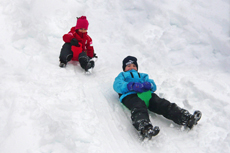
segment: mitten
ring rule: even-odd
[[[132,87],[133,87],[133,90],[140,93],[144,92],[145,88],[144,90],[144,85],[141,83],[134,83]]]
[[[129,91],[134,91],[142,93],[144,90],[144,85],[141,83],[137,83],[132,82],[128,83],[127,87]]]
[[[93,57],[98,58],[98,56],[96,54],[95,52]]]
[[[150,90],[152,86],[153,85],[149,82],[144,82],[143,84],[145,89],[148,90]]]
[[[128,90],[131,91],[133,90],[133,86],[134,82],[129,82],[127,85]]]
[[[80,46],[77,39],[75,38],[73,38],[70,42],[71,45],[75,46],[80,47]]]

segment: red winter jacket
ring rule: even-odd
[[[91,59],[94,55],[94,49],[92,44],[92,40],[90,36],[86,34],[88,33],[86,32],[87,33],[82,33],[77,30],[76,32],[75,27],[72,27],[68,34],[64,34],[63,37],[64,42],[69,43],[70,43],[70,41],[74,38],[76,38],[78,41],[80,45],[80,47],[72,46],[71,49],[72,50],[74,55],[73,56],[72,60],[78,60],[78,56],[82,51],[86,52],[87,56],[91,57]]]

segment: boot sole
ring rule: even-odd
[[[203,114],[199,111],[195,111],[188,123],[187,127],[191,129],[192,129],[194,125],[197,125],[197,122],[201,119],[202,115]]]

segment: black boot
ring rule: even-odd
[[[85,69],[86,73],[89,69],[94,68],[94,64],[95,65],[93,60],[89,60],[91,61],[88,61],[86,66]]]
[[[59,67],[63,68],[66,67],[67,62],[61,61],[60,59],[60,62]]]
[[[79,62],[82,68],[86,71],[90,68],[88,67],[91,67],[91,63],[89,63],[89,59],[88,56],[80,56],[79,54]]]
[[[87,53],[83,52],[79,54],[79,62],[82,68],[86,71],[90,70],[89,69],[94,67],[94,61],[93,60],[89,60],[91,59],[85,54]]]
[[[60,61],[59,67],[63,68],[66,67],[66,64],[61,62]]]
[[[157,126],[154,127],[154,129],[151,123],[144,120],[141,122],[140,122],[139,126],[139,130],[142,137],[142,139],[148,138],[150,140],[152,137],[157,135],[160,131],[159,127]]]
[[[86,72],[91,68],[91,63],[89,62],[88,61],[85,68],[84,68]]]
[[[190,116],[186,123],[186,127],[190,128],[191,130],[195,124],[196,125],[199,120],[201,119],[202,113],[201,112],[197,110],[198,111],[195,111],[193,115],[190,115]]]
[[[72,59],[73,55],[72,54],[68,54],[70,55],[67,55],[66,60],[64,61],[60,59],[59,58],[60,62],[59,67],[64,68],[66,67],[67,63],[68,62]]]
[[[192,115],[193,114],[190,114],[187,110],[183,109],[180,109],[180,113],[181,113],[180,117],[178,119],[178,123],[179,125],[183,125],[187,126],[187,122],[188,122]]]
[[[95,64],[94,60],[91,59],[90,61],[91,65],[91,68],[94,68]]]
[[[153,126],[146,126],[141,132],[142,138],[145,139],[143,138],[148,138],[150,141],[152,137],[157,135],[160,131],[159,127],[157,126],[156,125],[153,129]]]

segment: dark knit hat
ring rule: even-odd
[[[130,64],[135,64],[138,70],[137,58],[132,56],[126,56],[128,57],[124,58],[122,67],[123,69],[123,71],[125,71],[125,67]]]

